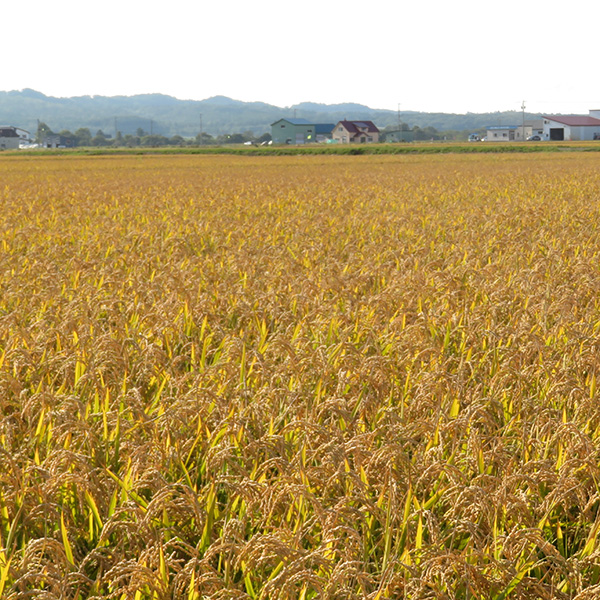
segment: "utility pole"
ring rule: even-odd
[[[203,145],[203,122],[202,120],[203,116],[201,112],[199,116],[200,124],[200,145]]]
[[[398,126],[398,130],[401,131],[401,116],[400,107],[400,103],[398,103],[397,108],[397,116]]]
[[[525,108],[526,108],[525,104],[525,100],[524,99],[521,106],[522,112],[522,131],[523,141],[525,141]]]
[[[115,137],[115,141],[117,138],[118,133],[117,124],[117,117],[115,117],[114,119]]]

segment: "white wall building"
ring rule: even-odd
[[[21,140],[21,142],[27,142],[31,141],[30,134],[30,132],[21,128],[17,127],[15,127],[15,129]]]
[[[589,110],[589,116],[571,115],[573,116],[543,116],[543,139],[550,141],[587,141],[600,139],[600,110]]]
[[[486,141],[514,141],[517,128],[516,126],[488,126],[486,129]]]
[[[13,149],[18,149],[21,139],[15,127],[0,127],[0,150]]]
[[[515,141],[523,141],[527,139],[532,136],[538,136],[543,140],[543,120],[539,120],[531,121],[527,121],[526,120],[524,130],[522,125],[517,126],[515,133]]]
[[[18,149],[21,144],[27,144],[30,140],[30,136],[29,132],[21,128],[10,126],[0,126],[0,150],[14,149]]]

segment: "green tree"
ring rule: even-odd
[[[169,145],[174,146],[181,146],[185,145],[185,140],[182,136],[178,135],[173,135],[169,140]]]
[[[147,146],[154,147],[165,146],[169,144],[169,139],[164,136],[156,134],[151,135],[146,135],[141,138],[141,146]]]
[[[74,147],[76,144],[75,136],[70,130],[64,129],[59,132],[59,134],[61,137],[61,144],[63,144],[67,147]]]
[[[218,137],[217,139],[218,143],[229,144],[243,144],[246,140],[243,134],[239,133],[235,133],[233,134],[226,134]]]
[[[198,134],[195,139],[195,143],[198,145],[210,145],[215,144],[215,140],[212,135],[209,134],[204,132],[202,134]]]
[[[76,145],[79,146],[92,146],[92,136],[90,130],[87,128],[78,128],[74,133]]]
[[[129,134],[126,134],[123,139],[124,144],[128,147],[132,147],[139,146],[140,144],[140,137]]]
[[[44,139],[46,137],[53,134],[53,132],[47,124],[43,122],[38,122],[37,132],[36,137],[36,142],[41,143]]]
[[[104,146],[109,145],[110,141],[109,143],[108,137],[102,130],[98,130],[94,138],[92,139],[91,144],[94,146]]]
[[[413,128],[414,139],[417,141],[432,140],[440,140],[440,135],[436,128],[430,126],[422,128],[415,126]]]

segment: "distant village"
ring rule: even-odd
[[[381,130],[370,120],[343,120],[336,123],[314,123],[302,118],[282,118],[271,124],[271,133],[261,136],[260,143],[272,145],[340,144],[410,143],[414,141],[414,132],[408,126]],[[468,135],[467,139],[471,142],[574,141],[600,140],[600,110],[590,110],[588,115],[543,115],[537,120],[523,120],[522,124],[498,125],[489,125],[484,132],[475,132]],[[0,150],[15,150],[21,148],[62,148],[74,146],[68,136],[47,132],[33,139],[29,131],[16,126],[0,126]],[[158,140],[149,140],[157,145],[167,145],[170,140],[164,137],[158,144]],[[189,144],[204,143],[201,135],[199,140],[188,140]],[[178,143],[186,141],[179,136],[175,136]],[[250,144],[255,142],[244,142]]]
[[[600,110],[590,110],[588,115],[556,116],[545,115],[538,119],[525,121],[519,125],[495,125],[487,127],[485,135],[474,133],[468,136],[468,141],[510,142],[509,141],[584,141],[600,140]],[[314,142],[348,144],[376,143],[380,141],[381,132],[372,121],[356,121],[344,120],[334,124],[312,123],[304,119],[283,118],[270,125],[273,144],[289,144],[300,145]],[[385,130],[385,143],[413,142],[413,132],[409,130]]]

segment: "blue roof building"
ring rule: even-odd
[[[299,145],[321,141],[330,137],[335,124],[320,124],[312,123],[303,118],[282,118],[271,125],[271,131],[273,144],[286,144]]]

